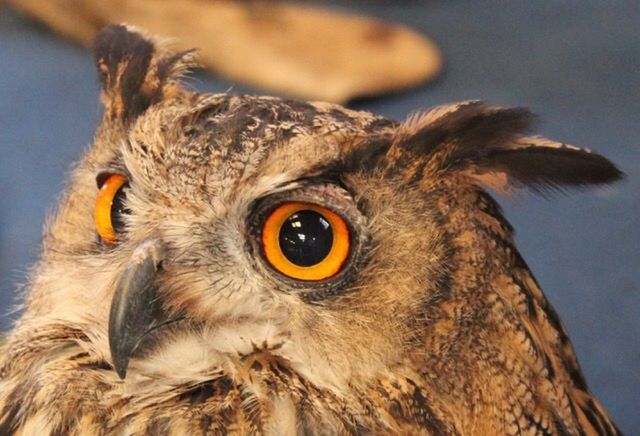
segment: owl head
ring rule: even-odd
[[[309,103],[270,97],[192,92],[179,79],[194,63],[193,51],[173,53],[166,45],[136,29],[117,25],[105,28],[96,38],[95,49],[105,112],[93,144],[74,170],[67,192],[47,230],[41,259],[17,331],[35,331],[48,325],[64,325],[78,333],[74,341],[107,364],[103,377],[120,386],[138,386],[140,392],[205,379],[218,372],[250,386],[250,371],[266,371],[261,356],[309,385],[297,388],[331,393],[336,398],[376,398],[371,387],[410,380],[421,388],[419,398],[442,428],[471,425],[473,414],[498,413],[497,401],[511,399],[516,389],[536,400],[534,407],[551,409],[549,421],[574,423],[590,413],[567,405],[571,392],[588,392],[563,327],[513,244],[512,228],[486,189],[503,192],[526,187],[538,192],[613,182],[622,176],[613,164],[596,153],[530,134],[535,118],[526,109],[493,107],[474,101],[437,107],[399,122],[325,103]]]

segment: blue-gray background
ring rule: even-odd
[[[401,94],[355,102],[352,106],[400,119],[415,109],[457,100],[482,99],[494,104],[528,106],[542,117],[541,132],[548,136],[597,150],[616,162],[628,176],[625,181],[614,187],[544,200],[527,194],[501,201],[516,230],[520,249],[567,326],[590,385],[624,431],[631,435],[640,433],[640,225],[640,151],[640,1],[518,1],[504,2],[469,0],[385,2],[369,0],[349,5],[368,14],[411,25],[433,38],[443,50],[447,68],[438,81]],[[8,8],[0,8],[0,312],[7,313],[16,299],[16,283],[24,282],[27,266],[36,260],[43,219],[62,188],[68,166],[90,142],[100,113],[93,61],[89,51],[61,39]],[[226,91],[232,83],[200,74],[197,88],[209,91]],[[0,317],[0,330],[11,326],[11,316]]]

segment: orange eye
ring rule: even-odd
[[[101,238],[107,243],[112,244],[116,242],[118,233],[122,230],[124,223],[121,215],[127,212],[124,201],[126,197],[124,191],[127,181],[127,177],[117,174],[113,174],[108,177],[100,189],[97,199],[94,212],[94,218],[97,231]]]
[[[297,202],[287,202],[277,207],[267,218],[262,229],[262,243],[265,256],[269,263],[279,272],[291,278],[308,281],[316,281],[330,278],[339,272],[349,254],[350,244],[350,234],[346,223],[342,217],[328,209],[311,203]]]

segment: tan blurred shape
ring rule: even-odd
[[[10,4],[30,14],[64,36],[88,45],[97,31],[106,24],[124,22],[141,27],[153,33],[173,37],[177,49],[200,48],[200,60],[205,67],[231,80],[244,83],[273,92],[296,97],[344,103],[355,97],[377,95],[415,86],[437,75],[442,65],[441,53],[431,40],[407,27],[361,16],[299,4],[266,1],[184,0],[7,0]]]

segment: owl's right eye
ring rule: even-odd
[[[118,238],[118,234],[122,232],[124,227],[124,221],[122,215],[128,212],[125,203],[126,196],[125,189],[128,185],[126,176],[118,174],[111,174],[106,179],[100,188],[96,202],[94,213],[94,218],[97,232],[103,241],[109,244],[114,244]]]

